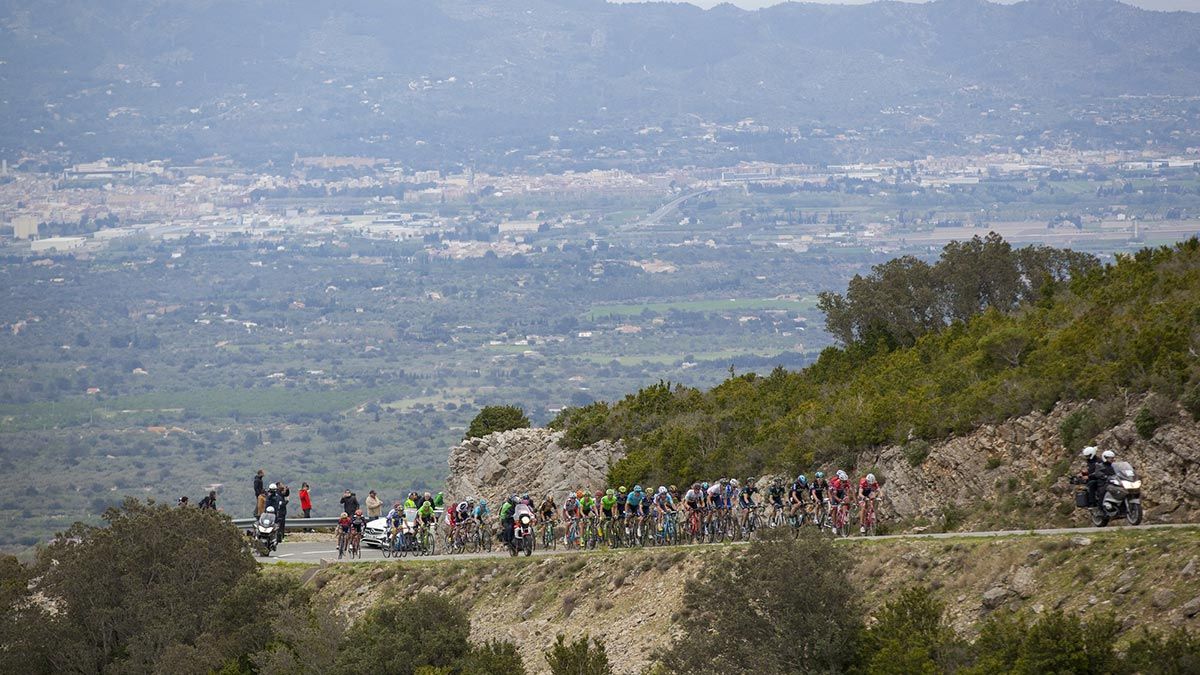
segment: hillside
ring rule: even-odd
[[[517,644],[531,673],[547,672],[541,655],[560,632],[572,637],[586,633],[603,638],[616,673],[642,673],[655,649],[665,647],[673,634],[662,622],[674,625],[685,611],[682,586],[706,564],[739,554],[740,546],[648,550],[496,560],[475,560],[426,563],[333,565],[322,569],[292,565],[277,572],[301,576],[343,616],[352,620],[380,601],[406,598],[420,592],[438,592],[469,607],[472,640],[505,639]],[[928,585],[947,606],[952,627],[972,639],[979,621],[993,612],[1024,610],[1039,613],[1057,609],[1087,617],[1114,610],[1126,629],[1135,628],[1148,616],[1155,616],[1156,629],[1166,630],[1178,626],[1194,631],[1200,608],[1200,581],[1194,561],[1200,556],[1200,530],[1116,530],[1091,536],[1018,536],[994,539],[844,541],[856,563],[850,577],[865,596],[865,606],[876,608],[914,584]]]
[[[1196,467],[1191,453],[1200,406],[1200,241],[1193,239],[1171,248],[1146,249],[1101,268],[1080,259],[1073,272],[1036,286],[1014,282],[1006,291],[1001,280],[1042,278],[1020,266],[1036,249],[1013,250],[997,238],[975,241],[967,253],[952,243],[935,266],[903,259],[876,267],[870,276],[853,280],[847,295],[822,298],[831,324],[846,316],[848,347],[824,351],[817,363],[801,371],[738,375],[708,391],[660,383],[619,400],[566,411],[551,425],[566,431],[564,443],[575,447],[602,439],[623,439],[629,452],[610,472],[610,482],[688,483],[725,475],[742,476],[841,468],[895,472],[900,484],[943,483],[949,490],[995,483],[1043,490],[1064,474],[1079,448],[1097,442],[1146,465],[1168,467],[1157,482],[1168,486]],[[995,296],[954,317],[954,299]]]
[[[724,4],[706,12],[683,3],[610,4],[601,0],[455,0],[351,3],[136,0],[103,6],[57,1],[10,0],[0,8],[0,81],[7,92],[0,113],[14,122],[0,128],[0,148],[63,149],[85,156],[116,153],[137,157],[231,153],[261,161],[311,153],[384,155],[430,163],[470,159],[503,162],[511,149],[535,156],[605,148],[651,159],[662,142],[680,162],[715,161],[723,151],[702,140],[711,129],[695,122],[732,124],[748,118],[795,134],[735,134],[738,153],[779,160],[973,147],[980,134],[1002,142],[1042,133],[1081,145],[1142,142],[1148,127],[1163,143],[1187,145],[1186,106],[1158,114],[1161,99],[1132,118],[1124,96],[1188,96],[1200,89],[1200,15],[1147,12],[1113,0],[1031,0],[1008,6],[973,0],[836,6],[789,3],[750,13]],[[639,139],[633,133],[647,127],[679,132]]]

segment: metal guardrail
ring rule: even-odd
[[[339,517],[321,517],[305,518],[301,516],[299,517],[288,517],[285,522],[285,526],[291,528],[295,527],[316,528],[333,527],[338,523]],[[256,518],[233,518],[232,523],[239,528],[250,527],[256,522]]]

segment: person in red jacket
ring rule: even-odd
[[[305,518],[311,517],[311,511],[312,505],[311,501],[309,483],[303,482],[299,494],[301,508]]]

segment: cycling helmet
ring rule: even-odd
[[[624,493],[628,491],[627,490],[625,486],[621,486],[618,488],[618,492]]]
[[[722,477],[719,482],[724,485],[729,483],[729,479],[728,478]]]
[[[702,482],[701,485],[701,489],[707,490],[709,488],[709,484],[706,482]]]
[[[818,479],[822,479],[825,475],[823,471],[817,471],[814,476]]]
[[[643,490],[642,486],[638,485],[635,485],[634,490],[634,492],[639,493],[641,493]]]
[[[611,497],[615,496],[616,492],[614,489],[610,488],[606,490],[606,495],[610,497]]]
[[[802,474],[797,477],[797,482],[802,485],[807,485],[807,479],[805,475]],[[817,476],[818,478],[822,476],[822,472],[817,472]]]
[[[526,500],[530,499],[530,496],[528,492],[524,492],[526,493],[523,493],[521,498],[524,500]]]
[[[659,486],[658,491],[659,494],[666,494],[668,490],[666,486]]]
[[[844,481],[848,480],[848,476],[845,471],[841,470],[838,470],[836,474],[839,479]]]
[[[271,490],[275,490],[277,489],[277,485],[274,483],[270,483],[268,489]]]
[[[701,484],[699,483],[693,483],[691,487],[692,490],[697,490],[701,489]]]
[[[739,482],[735,479],[730,479],[729,484],[730,485],[735,488],[739,486]]]
[[[674,485],[671,485],[669,488],[671,492],[675,492],[679,489]]]
[[[746,479],[746,483],[748,484],[752,484],[756,481],[756,477],[752,476],[751,476]]]
[[[275,509],[272,505],[266,508],[266,513],[275,513]],[[344,513],[343,516],[345,515]]]
[[[357,516],[361,516],[362,515],[362,511],[361,509],[357,509],[355,512],[356,517]]]
[[[465,501],[469,503],[476,501],[474,500],[476,499],[472,496],[468,496]]]
[[[340,518],[347,518],[350,516],[345,512],[340,513]],[[269,511],[273,512],[273,507],[269,507],[268,510]]]
[[[598,490],[597,490],[594,495],[595,498],[602,498],[604,493],[602,491]]]
[[[1104,461],[1111,461],[1115,458],[1115,454],[1112,450],[1104,451],[1102,456]]]
[[[1084,447],[1081,454],[1084,458],[1089,459],[1094,458],[1097,453],[1097,448],[1093,446]]]
[[[867,482],[870,484],[876,484],[876,478],[874,474],[872,473],[868,473],[866,477]]]

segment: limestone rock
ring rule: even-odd
[[[529,428],[494,433],[482,438],[467,439],[449,451],[447,493],[451,500],[470,496],[486,498],[493,505],[508,494],[528,492],[538,501],[547,493],[553,493],[560,504],[566,491],[581,487],[602,488],[610,466],[625,456],[625,448],[622,442],[601,441],[577,450],[561,447],[562,432],[543,428]]]
[[[994,609],[1002,604],[1013,593],[1008,589],[1000,586],[996,586],[984,592],[982,598],[983,606],[988,609]]]
[[[1161,588],[1155,591],[1151,597],[1151,604],[1156,608],[1162,609],[1168,607],[1174,599],[1174,593],[1171,589]]]

